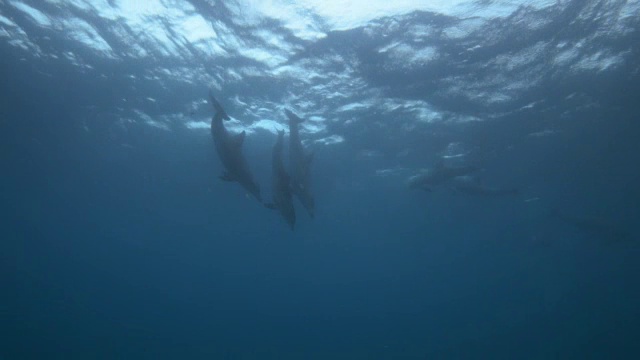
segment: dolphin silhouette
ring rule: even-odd
[[[254,180],[242,151],[242,147],[246,133],[245,130],[238,134],[229,134],[222,121],[230,119],[221,105],[210,91],[209,99],[216,112],[211,121],[211,132],[217,153],[226,171],[219,178],[225,181],[237,182],[247,191],[255,197],[259,202],[263,202],[261,196],[259,186]]]
[[[311,191],[311,182],[310,169],[313,158],[313,153],[306,154],[301,142],[299,132],[299,125],[303,120],[286,108],[285,113],[289,120],[289,156],[291,176],[291,185],[293,194],[297,197],[312,219],[315,213],[315,202],[314,197]]]
[[[632,241],[634,239],[631,232],[626,228],[616,223],[611,222],[604,218],[596,217],[576,216],[561,212],[557,209],[552,209],[551,215],[562,222],[575,228],[584,234],[585,234],[606,243],[620,243]]]
[[[447,183],[457,177],[469,175],[479,169],[475,166],[467,166],[451,167],[447,166],[442,162],[438,162],[434,168],[430,169],[424,170],[419,174],[413,176],[408,179],[407,184],[411,189],[420,189],[431,192],[433,187]]]
[[[516,188],[511,188],[489,187],[482,184],[481,183],[480,179],[474,176],[465,175],[456,177],[453,180],[453,189],[464,194],[485,197],[505,197],[518,195],[521,192]]]
[[[277,140],[273,148],[272,159],[272,187],[273,199],[271,203],[265,203],[266,207],[274,210],[278,210],[293,231],[294,225],[295,227],[296,218],[290,182],[290,178],[285,169],[282,158],[283,148],[283,141],[284,131],[279,131]]]

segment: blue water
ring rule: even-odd
[[[385,13],[353,15],[353,7],[342,18],[318,6],[273,2],[274,11],[247,2],[157,1],[151,10],[127,1],[0,1],[0,359],[637,359],[640,355],[640,189],[639,185],[640,3],[636,1],[511,2],[461,2],[460,8],[384,8]],[[283,109],[290,108],[306,119],[301,136],[308,151],[314,151],[312,175],[317,214],[312,220],[297,201],[297,224],[292,232],[278,213],[264,208],[238,185],[218,180],[223,171],[207,126],[214,110],[205,102],[211,88],[234,120],[228,123],[231,132],[248,131],[243,151],[266,199],[271,197],[271,151],[277,129],[288,129]],[[406,179],[443,160],[452,165],[473,164],[485,185],[518,188],[516,196],[490,198],[467,195],[444,183],[430,192],[408,189]],[[193,26],[180,27],[182,16],[198,17],[216,36]]]

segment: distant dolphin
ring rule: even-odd
[[[259,185],[255,182],[249,169],[248,164],[242,153],[242,146],[246,134],[245,131],[235,135],[229,134],[222,121],[230,119],[220,104],[210,92],[209,99],[216,112],[211,121],[211,132],[218,155],[226,171],[220,177],[223,181],[237,182],[247,191],[253,195],[256,199],[262,203]]]
[[[313,157],[313,153],[305,154],[304,148],[301,142],[299,132],[299,125],[303,120],[286,108],[285,112],[289,120],[289,152],[291,176],[291,182],[292,190],[313,219],[315,211],[315,202],[314,197],[311,191],[311,187],[310,168]]]
[[[615,224],[603,218],[575,216],[560,212],[556,209],[553,209],[551,215],[562,222],[571,226],[588,235],[607,243],[616,243],[627,242],[633,240],[632,234],[625,228],[617,224]]]
[[[444,165],[444,163],[439,162],[434,168],[422,171],[420,174],[412,176],[408,179],[407,184],[411,189],[420,189],[431,192],[433,187],[447,183],[457,177],[468,175],[478,170],[478,168],[474,166],[449,167]]]
[[[296,219],[296,218],[291,189],[290,178],[285,169],[282,158],[283,148],[283,141],[284,131],[280,131],[278,134],[278,138],[273,148],[272,159],[272,187],[273,199],[271,203],[266,203],[265,206],[271,209],[278,210],[293,231]]]
[[[463,194],[486,197],[499,197],[514,196],[520,193],[518,189],[514,188],[501,188],[489,187],[482,185],[477,177],[465,175],[467,176],[461,176],[453,178],[453,188],[457,191]]]

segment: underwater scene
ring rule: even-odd
[[[640,0],[0,0],[0,360],[32,359],[640,359]]]

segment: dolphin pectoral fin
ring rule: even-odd
[[[237,148],[241,148],[243,144],[246,135],[246,131],[242,131],[242,132],[233,137],[233,143]]]
[[[276,210],[276,207],[274,203],[264,203],[264,206],[269,209],[274,210]]]
[[[230,182],[234,181],[234,178],[227,172],[226,172],[219,176],[219,177],[221,180]]]
[[[222,118],[223,119],[229,120],[230,118],[226,113],[222,106],[221,105],[213,95],[212,91],[210,89],[209,94],[209,101],[216,111]]]

